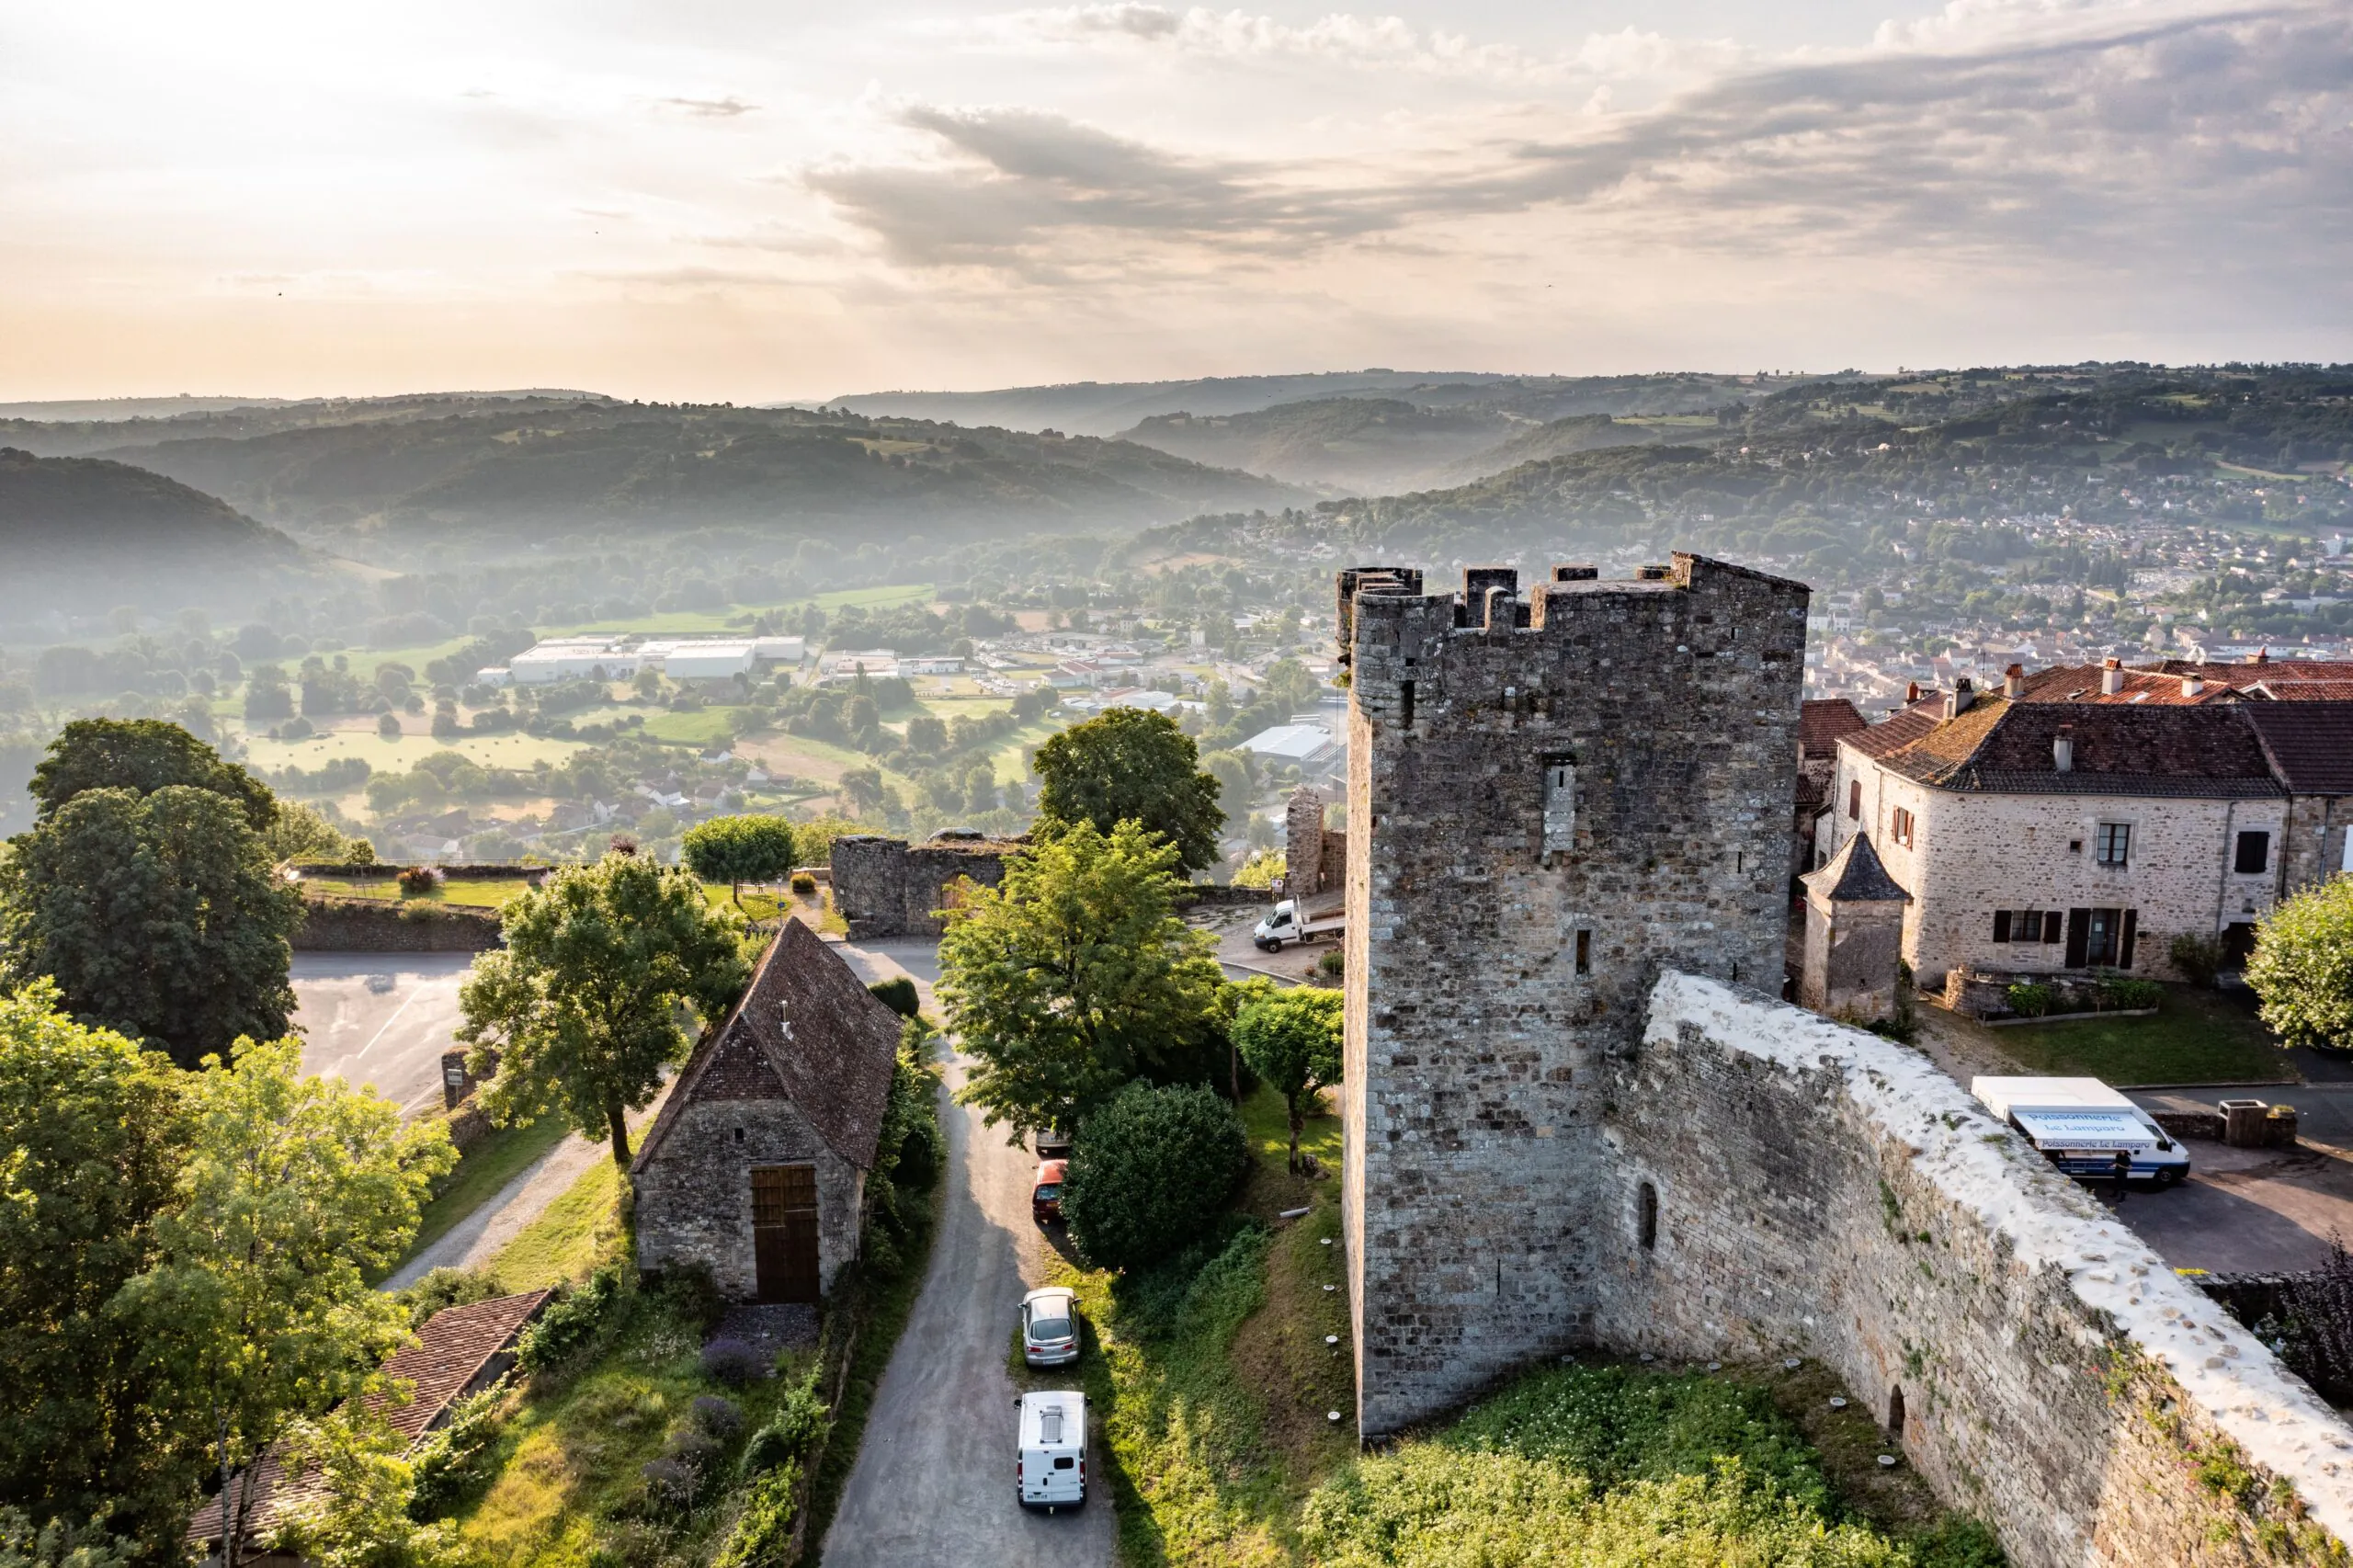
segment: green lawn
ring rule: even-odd
[[[495,1130],[463,1155],[422,1212],[419,1230],[409,1252],[412,1257],[448,1233],[564,1138],[566,1129],[557,1118],[544,1117],[526,1126]]]
[[[617,1168],[609,1157],[600,1157],[563,1194],[492,1259],[488,1267],[508,1291],[520,1291],[564,1282],[583,1280],[602,1262],[614,1256],[620,1244]]]
[[[2002,1051],[2032,1074],[2096,1076],[2112,1085],[2195,1084],[2296,1080],[2302,1075],[2255,1014],[2256,999],[2246,991],[2219,992],[2168,984],[2158,1014],[2148,1017],[2112,1017],[2013,1027],[1986,1031]]]
[[[711,747],[731,741],[734,733],[733,723],[735,716],[746,710],[737,707],[710,707],[691,711],[665,711],[647,719],[642,733],[657,740]]]
[[[497,908],[531,889],[530,881],[521,878],[453,879],[438,882],[429,892],[405,896],[395,879],[388,878],[362,879],[305,873],[301,884],[304,890],[328,895],[395,901],[407,897],[423,902],[471,907]]]

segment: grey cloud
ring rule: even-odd
[[[1042,113],[914,108],[904,121],[940,139],[949,165],[856,166],[814,172],[807,182],[908,265],[984,264],[1028,271],[1082,231],[1124,247],[1190,247],[1230,256],[1318,247],[1381,234],[1443,242],[1449,222],[1562,209],[1616,233],[1661,244],[1959,247],[2032,257],[2075,253],[2110,266],[2167,254],[2221,256],[2263,233],[2282,236],[2292,253],[2235,258],[2250,267],[2310,265],[2319,245],[2342,244],[2353,215],[2353,9],[2335,6],[2234,10],[2084,36],[2012,40],[1974,51],[1889,51],[1729,76],[1591,134],[1434,150],[1423,167],[1355,169],[1188,156]]]

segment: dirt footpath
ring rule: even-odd
[[[1107,1488],[1098,1482],[1085,1509],[1049,1517],[1022,1511],[1014,1496],[1014,1390],[1006,1365],[1020,1297],[1041,1278],[1042,1248],[1028,1210],[1033,1156],[1006,1144],[1004,1129],[983,1129],[978,1111],[954,1106],[948,1096],[963,1080],[961,1064],[949,1062],[941,1114],[949,1146],[944,1206],[921,1295],[881,1383],[863,1443],[822,1551],[823,1568],[1095,1568],[1112,1561],[1114,1522]],[[937,955],[931,944],[894,943],[839,949],[868,982],[910,973],[930,1009]],[[1089,1476],[1105,1474],[1098,1435]]]

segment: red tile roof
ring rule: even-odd
[[[369,1407],[386,1411],[387,1424],[413,1445],[437,1425],[451,1405],[470,1392],[498,1356],[512,1349],[521,1331],[541,1309],[553,1292],[543,1289],[444,1309],[435,1314],[382,1367],[385,1377],[414,1388],[408,1403],[389,1407],[386,1395],[367,1395]],[[274,1443],[256,1464],[232,1480],[233,1488],[252,1487],[253,1499],[247,1511],[246,1538],[256,1540],[268,1535],[298,1508],[321,1494],[320,1477],[307,1469],[290,1475],[284,1452]],[[192,1517],[186,1539],[206,1546],[220,1540],[223,1530],[222,1498],[210,1498]]]
[[[2353,794],[2353,701],[2297,701],[2245,704],[2239,711],[2256,735],[2275,772],[2291,792],[2302,794]]]
[[[2215,798],[2275,796],[2283,792],[2263,747],[2242,716],[2253,705],[2173,707],[2064,704],[1984,698],[1950,721],[1925,702],[1845,743],[1903,776],[1942,789],[1984,792],[2140,794]],[[2071,742],[2071,767],[2063,773],[2056,766],[2054,742],[2063,732]]]
[[[1802,755],[1808,757],[1835,757],[1839,738],[1868,727],[1868,722],[1849,699],[1809,699],[1802,702],[1799,733]]]

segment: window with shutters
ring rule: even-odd
[[[2266,831],[2243,831],[2237,834],[2234,849],[2234,870],[2239,874],[2261,874],[2268,869],[2270,835]]]
[[[1893,810],[1891,823],[1891,836],[1895,844],[1907,847],[1914,846],[1915,836],[1915,818],[1911,811],[1899,807]]]

